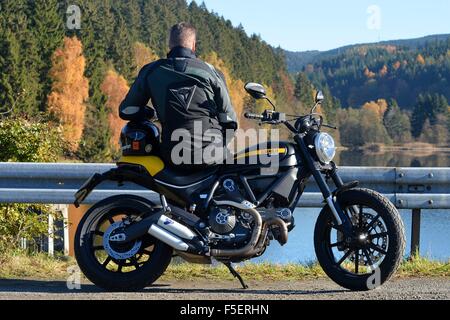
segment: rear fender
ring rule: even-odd
[[[151,175],[149,175],[147,170],[143,166],[132,164],[119,164],[118,167],[110,170],[101,174],[100,173],[96,173],[85,182],[75,194],[75,198],[74,205],[78,208],[80,205],[98,185],[105,181],[115,181],[120,185],[124,182],[131,182],[151,190],[157,191],[157,187]]]

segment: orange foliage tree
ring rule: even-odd
[[[424,57],[420,54],[419,53],[416,59],[417,62],[422,65],[425,65],[425,61]]]
[[[53,82],[51,92],[48,97],[48,111],[58,119],[63,129],[63,136],[68,144],[68,150],[73,152],[77,150],[81,139],[84,126],[86,103],[89,97],[89,88],[88,79],[84,76],[85,64],[85,59],[83,55],[83,50],[82,43],[75,37],[65,37],[63,46],[55,51],[52,57],[52,67],[50,71],[50,75]]]
[[[159,59],[158,55],[151,49],[149,48],[144,44],[140,42],[136,42],[133,47],[134,59],[136,68],[135,75],[139,75],[138,74],[142,67],[149,63],[150,63]]]
[[[384,77],[388,72],[388,67],[385,65],[380,69],[379,74],[380,77]]]
[[[365,74],[366,78],[371,79],[375,77],[376,75],[375,73],[371,71],[366,67],[364,70],[364,76]]]
[[[109,111],[108,116],[108,120],[111,132],[111,146],[116,152],[119,148],[119,140],[121,131],[126,122],[119,117],[118,109],[121,102],[122,102],[129,90],[128,84],[125,78],[113,70],[109,70],[106,75],[102,83],[100,88],[102,92],[107,98],[106,105]]]

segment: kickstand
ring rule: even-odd
[[[244,281],[238,272],[235,270],[230,262],[226,262],[228,263],[224,263],[224,264],[229,270],[232,275],[239,280],[244,290],[249,288],[248,285],[246,285]]]

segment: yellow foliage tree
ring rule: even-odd
[[[379,99],[375,102],[376,101],[371,101],[366,103],[361,107],[363,108],[361,109],[374,111],[378,118],[381,119],[383,118],[385,112],[386,112],[388,105],[385,99]]]
[[[68,149],[73,152],[77,150],[82,136],[84,124],[86,105],[89,95],[89,88],[88,79],[84,77],[85,63],[82,44],[76,37],[66,37],[62,47],[56,50],[52,57],[52,67],[50,71],[50,75],[53,82],[51,92],[48,97],[48,111],[58,119],[63,129],[63,136],[68,144]]]
[[[243,81],[239,79],[234,79],[231,74],[228,68],[225,64],[224,61],[219,58],[216,52],[212,52],[203,57],[204,61],[205,61],[212,65],[217,69],[221,71],[224,75],[229,92],[232,103],[237,114],[238,119],[241,119],[242,115],[243,115],[245,98],[247,97],[244,87],[245,85]]]
[[[119,147],[119,140],[121,131],[126,122],[120,119],[118,111],[119,106],[125,97],[129,90],[129,88],[126,79],[113,70],[109,70],[106,75],[102,83],[100,88],[102,92],[107,98],[106,106],[109,110],[108,119],[111,132],[112,133],[110,142],[113,150],[117,151]]]
[[[158,55],[151,49],[144,44],[140,42],[135,42],[134,46],[133,47],[134,59],[136,68],[135,75],[139,75],[138,74],[142,67],[149,63],[150,63],[159,59]]]

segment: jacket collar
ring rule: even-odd
[[[169,58],[196,58],[196,54],[190,49],[183,47],[179,46],[172,49],[167,56]]]

